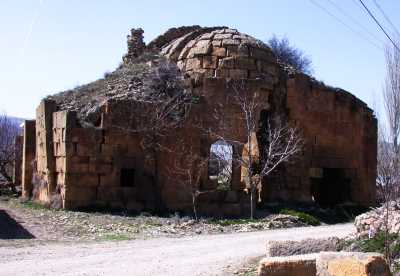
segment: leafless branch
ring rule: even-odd
[[[12,182],[12,175],[11,173],[15,157],[14,154],[15,153],[14,148],[15,137],[19,134],[19,126],[6,115],[4,114],[0,116],[0,177],[2,176],[7,182]]]

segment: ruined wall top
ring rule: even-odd
[[[131,30],[131,34],[127,36],[128,52],[123,58],[126,63],[129,60],[131,60],[140,56],[144,51],[146,47],[146,46],[143,40],[143,33],[144,33],[143,29],[139,28],[136,29],[134,28],[132,29]]]
[[[276,79],[278,68],[280,67],[275,56],[270,48],[260,40],[238,31],[224,26],[210,27],[202,27],[196,25],[192,26],[185,26],[177,28],[172,28],[152,41],[146,46],[143,41],[143,29],[132,29],[131,33],[128,37],[128,53],[124,58],[124,62],[129,63],[137,58],[146,50],[163,56],[177,64],[181,71],[191,77],[197,77],[199,76],[206,77],[252,79],[261,78]]]

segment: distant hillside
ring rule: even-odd
[[[22,123],[26,120],[23,118],[15,117],[11,116],[7,116],[11,121],[17,125],[23,124]]]

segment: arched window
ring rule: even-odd
[[[232,170],[233,150],[233,146],[221,140],[219,140],[212,144],[210,150],[209,169],[208,174],[210,180],[216,180],[218,184],[217,188],[220,189],[226,190],[230,188],[232,177]]]

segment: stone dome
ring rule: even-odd
[[[272,75],[276,76],[278,69],[276,58],[272,51],[265,43],[246,34],[241,33],[234,29],[223,27],[218,28],[208,29],[203,32],[196,31],[188,33],[175,39],[167,44],[161,47],[161,54],[173,61],[177,63],[178,67],[185,73],[193,77],[199,75],[211,78],[235,78],[239,79],[244,78],[254,79]]]

